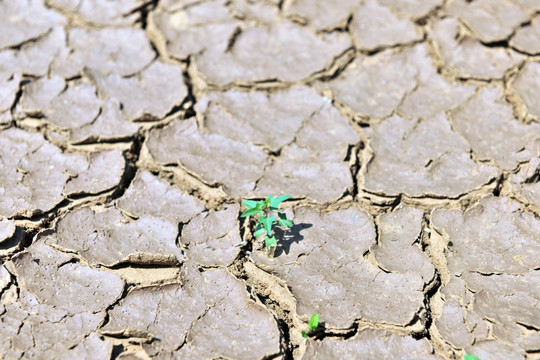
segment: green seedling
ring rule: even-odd
[[[481,360],[477,357],[469,354],[466,354],[463,356],[463,360]]]
[[[308,331],[302,331],[302,336],[305,338],[307,338],[317,329],[319,320],[319,315],[320,314],[316,313],[310,318],[308,325]]]
[[[287,195],[278,196],[274,198],[271,194],[264,200],[260,201],[246,200],[241,203],[248,208],[240,215],[243,217],[258,215],[258,220],[253,236],[258,237],[264,235],[265,246],[267,250],[268,256],[272,258],[277,245],[277,240],[273,233],[273,229],[275,225],[285,228],[291,228],[293,224],[292,220],[288,219],[285,213],[278,212],[280,204],[291,197]],[[277,217],[273,214],[270,213],[274,211],[277,212]]]

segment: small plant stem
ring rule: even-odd
[[[274,254],[276,247],[275,245],[269,245],[271,246],[267,247],[267,254],[268,258],[272,259],[274,258]]]

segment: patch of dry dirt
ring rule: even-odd
[[[458,360],[468,352],[482,359],[540,359],[540,7],[537,0],[281,0],[0,0],[0,359],[445,359]],[[293,196],[283,206],[295,224],[290,231],[279,231],[275,258],[268,259],[262,243],[251,235],[254,220],[241,218],[241,200],[265,198],[268,194]],[[320,326],[310,339],[301,337],[311,315],[320,313]]]

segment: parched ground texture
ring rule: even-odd
[[[460,359],[466,352],[485,360],[540,359],[540,2],[536,0],[45,0],[1,0],[0,9],[0,359]],[[289,231],[279,231],[279,245],[273,259],[267,258],[262,241],[251,236],[255,220],[240,218],[242,199],[262,199],[269,194],[293,196],[283,206],[296,225]],[[320,313],[320,326],[309,340],[301,336],[312,313]]]

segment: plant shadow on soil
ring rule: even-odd
[[[304,236],[300,232],[305,229],[312,227],[314,225],[307,223],[302,223],[300,224],[295,224],[289,229],[285,230],[278,228],[274,229],[276,236],[279,240],[278,241],[278,245],[275,251],[274,257],[279,257],[282,253],[289,254],[290,246],[294,243],[298,243],[304,239]]]

